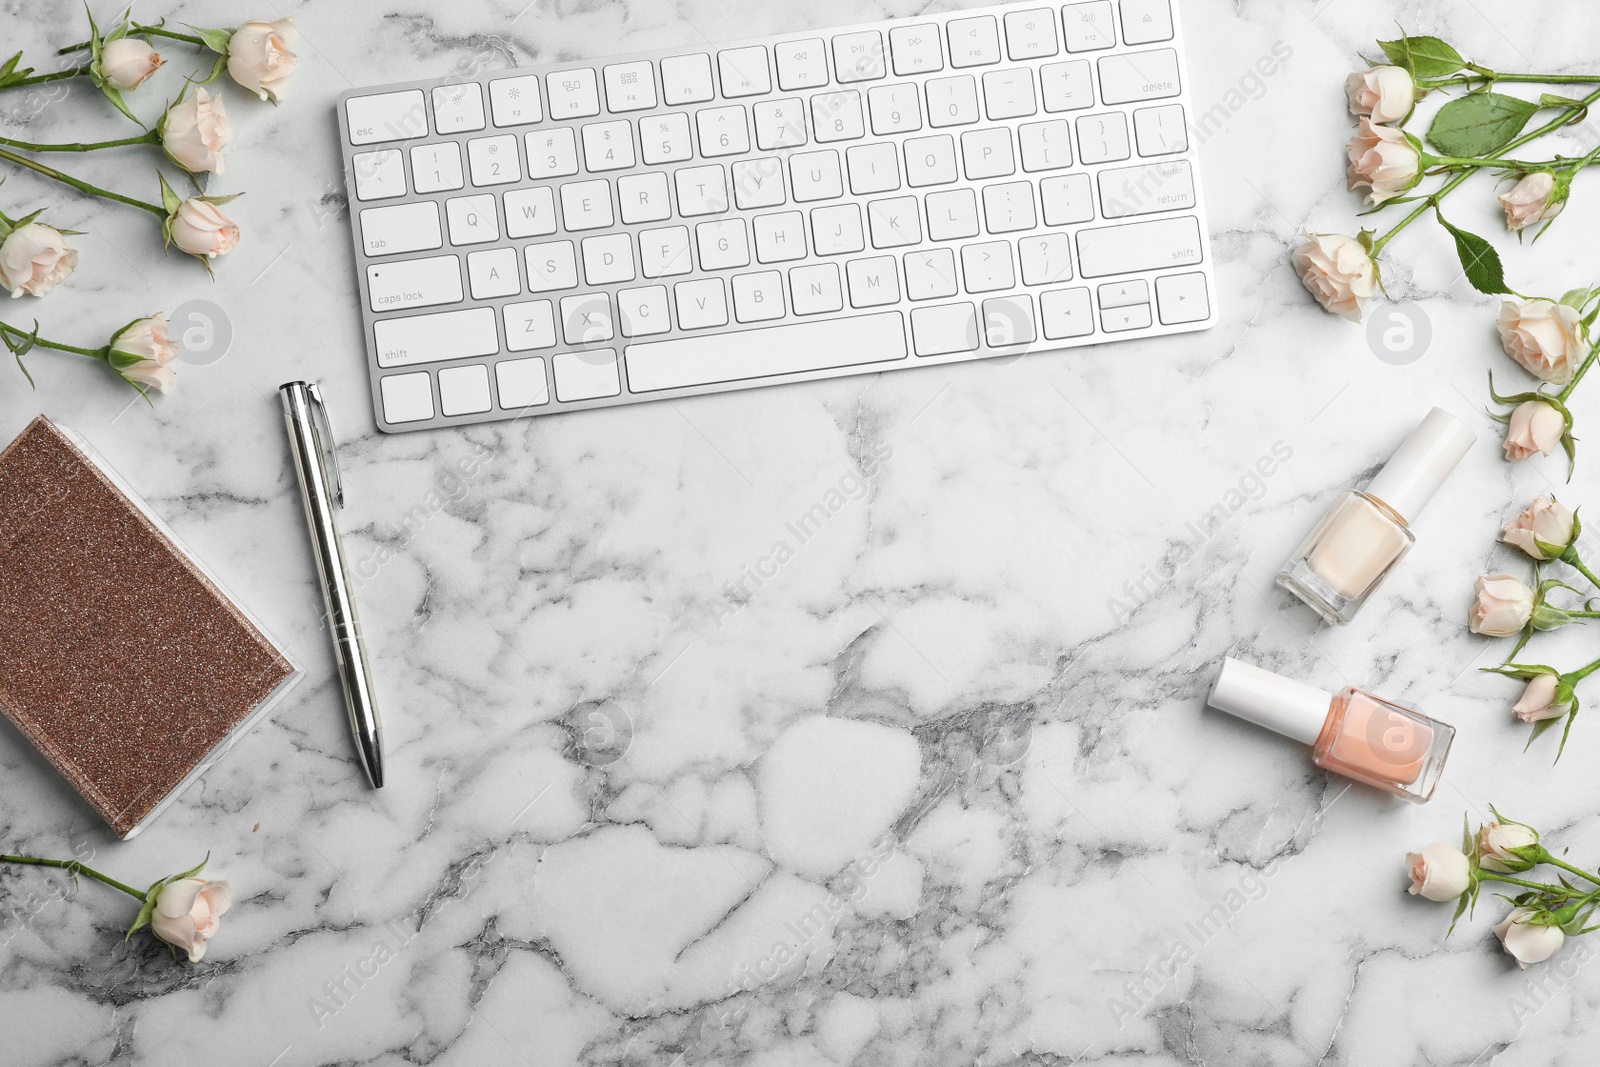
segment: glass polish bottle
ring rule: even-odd
[[[1429,799],[1439,781],[1455,732],[1453,727],[1415,710],[1353,686],[1331,693],[1229,657],[1225,661],[1207,697],[1209,706],[1310,745],[1315,765],[1406,800],[1420,803]]]
[[[1275,582],[1313,608],[1330,624],[1348,623],[1397,562],[1409,551],[1415,539],[1410,526],[1474,443],[1475,434],[1446,410],[1434,407],[1363,491],[1352,489],[1340,495],[1278,573]]]

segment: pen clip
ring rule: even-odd
[[[333,477],[335,502],[341,510],[345,506],[341,471],[337,451],[336,441],[323,397],[317,384],[313,383],[307,385],[307,394],[312,402],[311,407],[319,425],[319,433],[326,436],[325,446],[327,461]]]

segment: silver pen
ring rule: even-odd
[[[371,674],[335,514],[344,504],[342,482],[332,430],[318,385],[296,380],[280,386],[280,397],[324,600],[326,622],[332,641],[351,730],[362,765],[373,789],[383,786],[381,724]]]

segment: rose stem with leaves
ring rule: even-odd
[[[158,36],[206,47],[206,42],[198,36],[180,33],[157,26],[134,25],[129,27],[126,36]],[[56,55],[65,55],[84,50],[90,47],[90,42],[86,41],[58,49]]]
[[[88,66],[72,68],[40,75],[34,75],[11,81],[0,87],[7,89],[68,80],[88,75],[92,72]]]
[[[81,873],[128,894],[143,903],[147,894],[111,877],[86,866],[75,860],[57,860],[15,855],[0,854],[0,862],[29,865],[52,867],[64,869],[75,875]]]
[[[160,132],[153,129],[142,135],[123,139],[90,143],[38,144],[0,137],[0,145],[38,153],[60,152],[83,153],[102,149],[147,144],[161,144]]]
[[[0,158],[11,162],[89,194],[129,205],[149,212],[164,220],[170,214],[164,207],[129,197],[95,186],[40,163],[0,148]]]

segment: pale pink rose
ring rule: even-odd
[[[164,62],[162,58],[146,41],[130,37],[124,37],[104,45],[101,55],[101,71],[106,83],[117,90],[126,91],[134,89],[155,72]]]
[[[220,95],[214,97],[201,87],[191,96],[184,97],[170,107],[160,121],[159,128],[164,150],[173,161],[191,173],[210,172],[222,174],[224,169],[223,149],[231,142],[233,132]]]
[[[1550,496],[1539,496],[1525,510],[1503,528],[1500,540],[1519,549],[1536,560],[1547,560],[1559,555],[1572,542],[1574,535],[1574,513]],[[1556,549],[1554,553],[1547,553],[1540,544]]]
[[[274,22],[254,21],[244,23],[236,29],[229,40],[227,67],[230,76],[243,87],[257,94],[260,99],[278,103],[283,99],[287,81],[297,68],[297,56],[290,49],[297,42],[298,30],[292,18],[284,18]]]
[[[1410,113],[1415,101],[1415,85],[1408,71],[1398,66],[1386,65],[1351,74],[1347,77],[1346,88],[1351,113],[1359,117],[1370,117],[1374,123],[1388,123],[1400,120]]]
[[[1365,303],[1377,290],[1377,270],[1368,252],[1355,238],[1334,234],[1307,234],[1307,240],[1291,253],[1291,263],[1305,287],[1327,311],[1357,322],[1361,319]]]
[[[1411,883],[1408,892],[1435,901],[1447,901],[1457,899],[1470,886],[1470,867],[1468,859],[1460,850],[1448,844],[1440,842],[1425,846],[1420,852],[1407,853],[1406,860]]]
[[[1504,446],[1504,457],[1510,461],[1523,460],[1536,453],[1548,456],[1558,446],[1565,431],[1565,418],[1555,407],[1538,400],[1528,400],[1518,405],[1513,411],[1508,422]]]
[[[78,252],[69,247],[63,233],[43,223],[32,222],[13,230],[0,245],[0,287],[8,291],[14,299],[26,294],[42,297],[71,274],[78,263]]]
[[[1512,850],[1535,845],[1539,842],[1539,834],[1529,826],[1513,823],[1490,823],[1481,827],[1478,836],[1479,864],[1481,868],[1502,873],[1512,873],[1528,870],[1533,864],[1515,854]]]
[[[1567,702],[1558,704],[1553,702],[1559,683],[1558,677],[1541,673],[1529,681],[1522,695],[1512,709],[1517,718],[1527,724],[1565,716],[1572,706]]]
[[[211,258],[226,254],[234,248],[240,237],[239,228],[220,211],[215,204],[194,197],[183,202],[171,222],[172,241],[183,251],[193,255]]]
[[[1421,161],[1419,150],[1408,135],[1396,128],[1374,124],[1370,119],[1364,117],[1359,120],[1358,132],[1346,143],[1349,158],[1348,187],[1353,190],[1364,188],[1369,190],[1365,200],[1374,206],[1400,195],[1414,186],[1420,178]]]
[[[1470,629],[1472,633],[1494,637],[1502,637],[1516,635],[1526,626],[1534,611],[1534,593],[1520,580],[1508,573],[1478,577],[1475,584],[1475,600],[1470,613]]]
[[[1504,351],[1533,376],[1562,385],[1571,380],[1588,347],[1587,334],[1579,309],[1544,299],[1524,300],[1506,297],[1502,302],[1497,327]]]
[[[1506,216],[1507,230],[1514,232],[1555,217],[1563,210],[1566,202],[1565,195],[1552,199],[1556,189],[1556,180],[1549,171],[1537,171],[1525,175],[1509,190],[1498,197]]]
[[[217,933],[220,917],[231,907],[232,895],[230,884],[225,881],[210,881],[197,878],[184,878],[170,883],[163,888],[157,898],[155,911],[151,919],[152,930],[159,939],[186,952],[190,962],[199,962],[205,954],[208,941]]]
[[[118,332],[110,343],[115,369],[128,380],[163,395],[167,394],[176,383],[176,370],[171,365],[179,355],[178,346],[168,337],[167,324],[163,315],[158,314],[135,321]]]
[[[1520,968],[1526,969],[1529,964],[1543,962],[1561,948],[1565,936],[1559,927],[1543,925],[1529,925],[1528,920],[1538,914],[1535,909],[1528,907],[1516,907],[1493,929],[1506,952],[1516,959]]]

